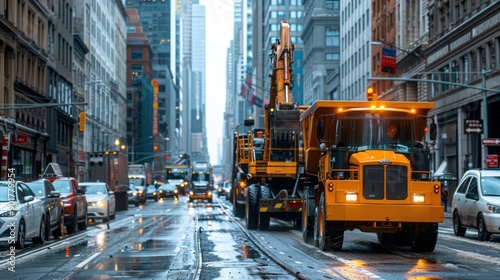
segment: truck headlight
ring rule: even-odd
[[[351,202],[356,202],[357,200],[357,196],[359,195],[355,192],[347,192],[346,191],[345,196],[346,201]]]
[[[425,201],[425,195],[423,194],[413,194],[413,202],[416,203],[424,203]]]

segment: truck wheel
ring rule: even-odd
[[[259,229],[262,230],[268,230],[270,225],[270,216],[271,218],[270,212],[259,212]],[[266,185],[262,185],[260,188],[260,199],[270,199],[271,197],[271,192],[270,187]]]
[[[319,207],[317,206],[315,206],[314,217],[314,223],[313,234],[314,246],[319,247]]]
[[[421,223],[416,225],[413,231],[413,235],[411,239],[410,247],[413,252],[433,252],[435,248],[437,242],[438,232],[438,223]]]
[[[253,184],[248,187],[249,189],[249,193],[246,199],[246,225],[247,229],[257,229],[258,225],[258,208],[259,200],[258,202],[259,194],[259,190],[255,184]]]
[[[302,237],[304,242],[307,242],[308,237],[312,234],[310,234],[314,229],[314,227],[310,225],[311,220],[309,214],[309,194],[307,190],[304,193],[301,216],[302,222],[301,228],[302,232]]]
[[[319,249],[324,251],[329,250],[341,250],[343,244],[344,232],[340,225],[336,223],[326,221],[326,206],[325,195],[323,191],[320,197],[319,208],[319,215],[318,219],[319,223],[319,227],[318,231],[319,235]]]

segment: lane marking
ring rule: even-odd
[[[101,252],[97,252],[99,253],[96,253],[91,256],[76,266],[78,268],[80,268],[84,266],[88,263],[94,258],[98,256],[100,253],[101,255]]]

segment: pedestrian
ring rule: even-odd
[[[448,196],[448,192],[446,189],[442,191],[441,200],[443,202],[444,208],[444,212],[447,212],[447,208]]]

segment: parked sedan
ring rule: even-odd
[[[478,233],[478,238],[483,241],[489,241],[492,234],[500,234],[500,170],[467,170],[461,179],[454,194],[452,203],[454,235],[464,237],[467,228],[476,228]]]
[[[45,213],[46,227],[46,239],[47,241],[51,233],[55,238],[59,238],[63,235],[64,225],[64,205],[62,201],[60,193],[57,191],[55,189],[51,182],[47,179],[40,179],[35,181],[25,183],[31,188],[31,189],[38,199],[39,198],[43,203],[43,208]]]
[[[105,222],[115,218],[116,211],[115,210],[115,196],[114,191],[110,188],[108,184],[103,182],[83,182],[79,184],[80,188],[84,190],[87,199],[88,211],[88,218],[101,219]]]
[[[36,197],[32,190],[24,182],[6,181],[1,181],[0,186],[0,243],[6,243],[11,246],[15,245],[16,249],[24,249],[26,238],[32,238],[33,243],[44,244],[46,231],[45,214],[42,205],[42,201]]]
[[[165,185],[161,185],[158,189],[159,198],[164,198],[171,197],[178,198],[178,190],[176,186],[172,184],[163,184]]]

